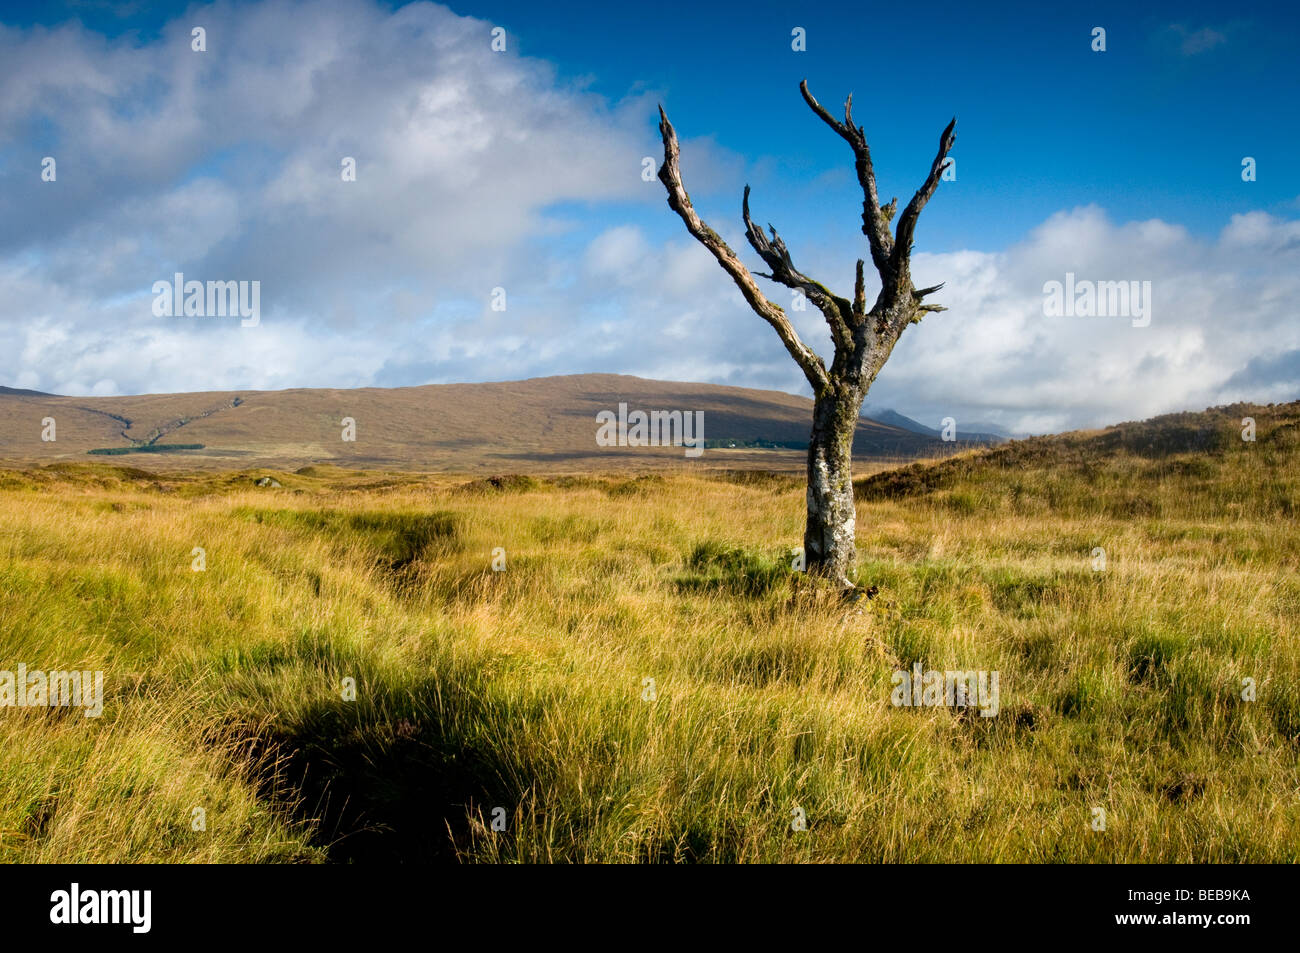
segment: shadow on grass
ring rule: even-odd
[[[686,571],[673,581],[678,592],[700,592],[721,591],[750,597],[759,596],[789,583],[793,571],[782,557],[765,555],[748,549],[732,547],[713,541],[706,541],[696,545],[686,561]]]
[[[331,700],[318,702],[260,731],[253,743],[255,762],[267,765],[258,781],[263,795],[315,830],[313,839],[335,862],[386,863],[456,862],[482,837],[502,838],[496,848],[508,853],[516,809],[537,780],[521,748],[491,729],[526,716],[521,710],[495,711],[475,679],[456,687],[449,679],[436,677],[406,685],[358,680],[357,701]],[[490,832],[492,808],[500,806],[510,820],[505,832]]]
[[[317,535],[322,534],[337,542],[364,541],[375,551],[382,565],[393,571],[399,571],[419,560],[459,551],[463,548],[459,515],[452,512],[401,512],[379,511],[351,512],[326,509],[266,509],[254,507],[238,507],[233,510],[235,516],[254,522]]]

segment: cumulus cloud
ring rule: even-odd
[[[1282,400],[1300,398],[1300,380],[1285,375],[1286,365],[1252,364],[1265,355],[1283,353],[1300,346],[1300,321],[1295,320],[1300,286],[1300,223],[1256,212],[1234,216],[1214,240],[1200,239],[1181,227],[1156,220],[1117,224],[1096,206],[1059,213],[1004,252],[916,256],[916,273],[949,282],[941,295],[951,311],[928,317],[905,335],[875,387],[874,401],[897,401],[932,419],[951,414],[1033,432],[1087,426],[1244,399]],[[1043,305],[1045,282],[1063,281],[1068,271],[1084,281],[1151,281],[1152,307],[1149,326],[1137,327],[1129,317],[1046,317]]]
[[[324,4],[271,0],[257,5],[200,7],[168,24],[156,41],[106,40],[77,26],[0,30],[0,215],[11,226],[0,233],[0,380],[12,386],[77,394],[326,386],[385,386],[599,371],[807,392],[807,385],[772,331],[748,310],[734,285],[668,213],[658,184],[641,180],[641,157],[655,150],[652,95],[612,101],[561,80],[547,63],[490,51],[490,24],[426,3],[390,10],[365,0]],[[916,284],[947,283],[934,300],[951,308],[907,330],[869,397],[935,426],[944,416],[1033,432],[1094,425],[1238,399],[1284,400],[1298,396],[1300,220],[1255,212],[1235,216],[1211,239],[1167,221],[1117,222],[1101,207],[1060,211],[1009,248],[914,255]],[[263,314],[258,328],[240,328],[238,319],[154,317],[151,286],[178,271],[198,280],[261,280]],[[1153,314],[1144,328],[1123,317],[1046,317],[1043,285],[1069,273],[1087,281],[1151,281]],[[732,217],[744,163],[706,139],[682,143],[696,200],[723,185]],[[862,236],[827,233],[811,247],[792,247],[801,268],[847,293]],[[788,289],[769,287],[807,342],[829,357],[829,336],[816,309],[794,310]],[[737,222],[710,213],[705,216],[739,252],[747,249]],[[58,182],[41,182],[37,173],[46,154],[57,159]],[[208,53],[190,51],[193,25],[207,29]],[[341,181],[342,157],[356,158],[357,182]],[[506,311],[490,308],[497,287],[507,292]]]
[[[1200,238],[1179,225],[1156,220],[1118,223],[1097,206],[1060,211],[1004,252],[915,253],[912,268],[917,285],[947,284],[932,300],[950,308],[906,330],[868,397],[872,407],[894,407],[934,427],[947,415],[961,422],[996,424],[1016,432],[1042,432],[1092,426],[1240,400],[1282,401],[1300,398],[1296,356],[1300,343],[1300,222],[1255,211],[1234,216],[1215,238]],[[624,292],[645,310],[620,322],[632,335],[626,346],[611,347],[608,357],[627,372],[807,392],[807,386],[771,330],[753,314],[707,252],[685,239],[652,248],[635,228],[618,228],[595,240],[588,264],[618,275]],[[1044,286],[1071,273],[1081,281],[1151,282],[1149,323],[1134,315],[1047,317]],[[844,292],[853,267],[854,242],[794,251],[801,268]],[[817,310],[795,311],[787,289],[767,283],[767,294],[785,307],[804,340],[828,360],[832,350],[823,320]],[[744,248],[743,236],[713,221],[734,249]]]
[[[382,337],[391,351],[401,351],[420,321],[437,317],[440,329],[481,319],[493,288],[505,285],[523,301],[543,281],[537,245],[572,227],[552,210],[566,202],[649,201],[639,174],[651,98],[637,97],[615,104],[560,82],[546,63],[490,49],[490,24],[426,3],[391,11],[362,0],[322,4],[272,0],[258,5],[200,7],[168,24],[156,42],[107,41],[76,25],[0,32],[0,216],[9,224],[0,243],[11,285],[0,289],[9,355],[23,353],[29,335],[37,352],[50,328],[63,333],[62,360],[0,368],[7,377],[34,376],[53,390],[84,388],[80,366],[126,390],[173,385],[123,357],[149,342],[171,342],[181,359],[194,339],[217,348],[188,368],[192,386],[270,386],[287,369],[319,380],[320,362],[294,350],[278,353],[272,332],[243,340],[239,364],[222,364],[214,332],[152,317],[148,288],[178,271],[198,280],[261,280],[264,305],[285,344],[297,337],[309,355],[326,338],[363,342]],[[46,154],[56,159],[56,182],[41,182],[37,175]],[[207,52],[191,50],[190,29],[206,29]],[[356,182],[342,181],[343,157],[356,159]],[[358,364],[349,380],[375,371]]]

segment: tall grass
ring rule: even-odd
[[[0,473],[0,667],[103,669],[109,694],[101,719],[64,709],[0,709],[0,858],[9,861],[948,861],[1300,861],[1300,540],[1290,508],[1298,490],[1295,409],[1260,409],[1260,441],[1145,457],[1125,445],[1047,450],[1009,466],[963,457],[934,479],[869,478],[859,505],[860,582],[878,586],[876,598],[847,604],[788,567],[802,533],[802,485],[786,478],[524,478],[461,484],[451,478],[349,473],[322,468],[277,476],[284,489],[253,489],[251,473],[185,477],[95,464]],[[988,720],[943,708],[892,708],[890,673],[919,661],[929,668],[999,670],[1002,712]],[[206,550],[206,572],[191,570],[193,547]],[[1093,808],[1106,810],[1106,831],[1092,830]],[[1242,700],[1243,678],[1254,679],[1258,700]],[[795,807],[807,814],[808,830],[791,830]],[[1106,569],[1093,571],[1094,548],[1105,548]]]

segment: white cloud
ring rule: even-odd
[[[0,285],[0,333],[12,339],[40,320],[64,329],[67,349],[38,366],[19,365],[12,349],[0,370],[9,379],[34,372],[50,390],[87,390],[85,364],[127,389],[161,389],[164,381],[137,362],[112,366],[119,349],[103,339],[146,339],[183,350],[194,329],[152,321],[145,290],[179,270],[194,279],[261,280],[263,309],[281,330],[241,339],[237,364],[222,364],[219,346],[190,368],[189,387],[236,387],[294,372],[319,384],[324,365],[304,358],[328,338],[346,354],[352,339],[382,339],[401,352],[412,323],[392,320],[417,298],[425,315],[451,302],[462,303],[454,322],[478,321],[492,288],[504,285],[521,302],[540,289],[537,242],[562,235],[569,225],[551,210],[561,202],[650,201],[639,171],[652,99],[632,98],[617,105],[557,80],[548,64],[490,50],[490,24],[426,3],[391,11],[364,0],[320,4],[270,0],[256,5],[199,7],[169,24],[158,41],[137,47],[130,38],[109,42],[76,26],[0,31],[0,217],[15,225],[0,241],[4,261],[26,263],[23,288]],[[58,160],[57,182],[40,182],[34,172],[45,153]],[[189,31],[196,23],[207,30],[207,53],[191,51]],[[343,182],[342,157],[356,158],[357,182]],[[312,347],[294,347],[288,331],[299,324]]]
[[[70,394],[308,386],[348,387],[607,371],[807,392],[806,384],[771,330],[747,309],[736,287],[669,213],[659,184],[641,180],[641,157],[654,150],[652,96],[610,102],[558,77],[547,64],[489,50],[489,24],[427,3],[388,10],[366,0],[306,4],[271,0],[254,6],[219,4],[176,19],[153,44],[104,40],[76,27],[0,31],[0,218],[11,225],[0,237],[0,382]],[[1087,426],[1242,398],[1282,399],[1298,395],[1300,222],[1255,211],[1236,216],[1210,241],[1166,221],[1118,223],[1097,207],[1055,214],[1010,249],[915,255],[916,284],[947,283],[934,300],[951,308],[907,330],[868,399],[933,424],[944,416],[1029,430]],[[229,319],[154,318],[149,288],[179,269],[191,278],[262,280],[263,317],[256,329]],[[1136,328],[1125,318],[1045,318],[1041,287],[1070,271],[1083,279],[1152,281],[1155,308],[1149,328]],[[697,198],[724,184],[733,217],[743,171],[740,159],[704,139],[682,143],[690,186]],[[847,293],[861,238],[793,250],[800,267]],[[804,339],[829,358],[829,340],[818,312],[789,312]],[[748,250],[735,220],[708,217],[739,253]],[[46,153],[59,159],[58,183],[40,183],[34,172]],[[188,34],[200,15],[210,52],[191,53]],[[492,312],[488,296],[496,285],[508,289],[508,311]],[[358,181],[340,181],[341,157],[356,157]],[[605,210],[596,226],[565,207]],[[769,285],[768,295],[789,309],[789,290]]]
[[[1298,223],[1257,213],[1235,216],[1213,242],[1196,238],[1184,229],[1158,221],[1115,224],[1098,208],[1089,207],[1056,214],[1016,246],[998,254],[917,255],[916,272],[949,280],[940,297],[951,311],[930,316],[906,333],[876,385],[873,402],[892,401],[935,414],[954,412],[1020,429],[1039,429],[1049,417],[1063,426],[1088,426],[1210,405],[1242,397],[1240,384],[1226,383],[1258,354],[1300,347],[1295,301],[1300,291],[1300,242],[1295,241]],[[1042,284],[1063,279],[1067,271],[1081,279],[1152,281],[1151,325],[1137,328],[1127,317],[1044,317]],[[1291,398],[1300,397],[1300,381],[1294,381]]]

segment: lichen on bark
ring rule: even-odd
[[[804,543],[807,569],[847,588],[854,586],[851,577],[856,558],[856,517],[852,478],[852,445],[864,398],[903,330],[929,312],[946,310],[941,306],[923,303],[926,296],[942,289],[942,284],[917,290],[910,279],[910,258],[917,219],[940,182],[944,162],[954,143],[955,118],[944,130],[929,174],[890,230],[897,212],[897,198],[881,206],[870,151],[862,127],[853,124],[851,94],[846,100],[843,122],[833,117],[811,94],[804,80],[799,90],[811,110],[850,145],[863,198],[862,232],[868,240],[871,261],[881,280],[881,290],[873,307],[867,311],[862,260],[857,261],[853,299],[840,297],[799,270],[775,228],[769,225],[767,236],[750,220],[749,186],[745,186],[741,213],[749,243],[771,271],[757,275],[800,292],[824,314],[836,350],[830,367],[802,342],[783,309],[763,295],[754,277],[731,248],[697,215],[682,181],[679,165],[680,149],[673,126],[660,106],[660,127],[665,157],[657,175],[667,190],[669,205],[733,280],[753,310],[773,328],[810,383],[814,396],[814,416],[808,451],[807,518]]]

